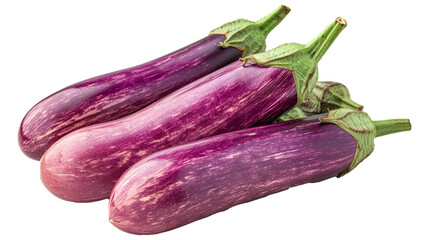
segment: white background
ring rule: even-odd
[[[256,239],[428,239],[429,211],[428,185],[429,181],[428,132],[429,121],[426,95],[429,84],[428,70],[429,66],[428,3],[422,0],[394,1],[295,0],[283,1],[220,0],[207,1],[16,1],[0,2],[0,35],[1,117],[0,132],[1,148],[0,239]],[[376,120],[392,118],[410,118],[413,125],[412,131],[376,139],[375,152],[350,174],[340,179],[334,178],[320,183],[303,185],[253,202],[241,205],[172,231],[152,236],[137,236],[121,232],[108,222],[107,200],[93,203],[79,204],[62,201],[49,193],[39,180],[39,162],[27,158],[20,152],[17,142],[18,126],[25,113],[37,102],[46,96],[70,84],[94,76],[143,63],[191,43],[207,35],[210,30],[238,18],[257,20],[281,4],[287,4],[293,11],[269,36],[267,42],[268,50],[286,42],[307,43],[339,15],[347,20],[349,24],[319,64],[320,80],[340,81],[349,87],[354,100],[365,106],[365,110]]]

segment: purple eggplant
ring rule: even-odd
[[[190,143],[166,149],[151,155],[131,167],[121,177],[113,189],[109,203],[109,218],[111,223],[123,231],[136,234],[155,234],[176,228],[242,203],[247,202],[303,184],[318,182],[348,172],[366,157],[373,149],[374,137],[396,132],[410,130],[409,119],[401,119],[382,121],[371,121],[367,114],[357,111],[340,109],[329,112],[329,116],[316,116],[274,124],[246,129],[214,136]]]
[[[129,116],[109,122],[90,126],[77,130],[60,139],[41,158],[41,178],[46,187],[55,195],[66,200],[78,202],[87,202],[107,198],[117,180],[127,168],[150,154],[169,147],[186,143],[198,139],[231,131],[250,127],[256,124],[270,123],[286,110],[295,106],[305,92],[302,84],[313,85],[313,81],[317,81],[317,63],[321,56],[320,52],[325,52],[346,25],[344,19],[338,19],[308,45],[287,44],[271,50],[273,57],[268,52],[249,56],[253,64],[246,64],[246,60],[234,62],[168,95],[159,101]],[[287,63],[288,68],[272,67],[269,63],[278,64],[280,63]],[[268,63],[256,63],[262,59]]]
[[[51,145],[63,136],[77,129],[90,125],[114,120],[128,115],[145,107],[177,89],[242,57],[265,50],[265,38],[272,29],[283,20],[290,10],[287,6],[281,6],[270,14],[256,22],[241,19],[228,23],[213,31],[206,37],[188,46],[157,59],[141,65],[92,78],[69,86],[49,96],[37,104],[27,113],[22,122],[19,131],[19,144],[22,151],[31,158],[38,160]]]

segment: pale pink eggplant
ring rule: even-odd
[[[358,116],[356,121],[346,121],[350,124],[345,127],[335,124],[321,122],[327,115],[306,118],[231,132],[207,138],[187,144],[169,148],[149,156],[131,167],[123,174],[113,189],[109,202],[109,221],[123,231],[136,234],[155,234],[173,229],[222,211],[239,204],[247,202],[303,184],[318,182],[341,174],[347,171],[361,152],[372,151],[371,142],[359,142],[360,138],[348,133],[366,123]],[[381,127],[379,135],[410,130],[409,119],[369,122],[364,128],[368,135],[374,134]],[[339,120],[351,117],[348,113],[336,118]],[[368,116],[361,112],[351,112],[356,115]],[[269,221],[254,219],[268,225]]]
[[[123,117],[139,110],[158,100],[177,89],[244,56],[265,50],[265,38],[272,29],[286,16],[290,9],[282,5],[267,16],[256,22],[241,19],[224,25],[212,31],[210,35],[186,47],[144,64],[92,78],[69,86],[49,96],[34,106],[26,115],[22,121],[19,131],[19,144],[22,151],[31,158],[39,160],[46,150],[56,141],[72,131],[86,126],[113,120]],[[239,31],[245,31],[249,36],[244,38]]]
[[[303,45],[297,54],[302,54],[301,58],[291,57],[289,45],[284,45],[272,50],[276,53],[276,59],[279,60],[278,51],[284,49],[282,61],[309,61],[305,64],[300,64],[291,68],[275,67],[256,62],[270,53],[250,55],[253,64],[236,61],[168,95],[159,101],[131,115],[114,121],[90,126],[75,131],[58,140],[41,158],[41,178],[46,187],[55,195],[66,200],[78,202],[87,202],[107,198],[117,180],[127,168],[150,154],[166,148],[206,137],[249,127],[258,124],[270,123],[287,109],[294,107],[303,94],[296,89],[303,89],[302,84],[307,81],[317,81],[317,61],[321,58],[313,58],[309,56],[320,56],[320,51],[325,51],[345,26],[344,20],[337,20],[332,24],[309,45]],[[293,45],[295,51],[297,45]]]

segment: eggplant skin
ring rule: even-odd
[[[236,61],[170,94],[159,101],[129,116],[116,120],[79,129],[65,136],[55,143],[44,155],[41,160],[41,178],[46,187],[55,195],[63,199],[76,202],[88,202],[108,198],[113,187],[117,180],[127,168],[150,154],[169,147],[187,143],[194,140],[235,130],[247,128],[257,123],[270,123],[286,110],[295,106],[297,101],[295,81],[292,72],[286,69],[247,64],[244,68],[241,61]]]
[[[126,116],[143,108],[181,87],[236,60],[242,55],[242,51],[232,47],[224,48],[214,45],[226,39],[225,35],[212,34],[188,46],[157,59],[144,64],[96,77],[80,82],[65,88],[49,96],[34,106],[26,115],[21,123],[18,136],[20,148],[28,157],[39,160],[45,151],[55,142],[63,136],[77,129],[90,125],[114,120]]]
[[[356,142],[352,136],[336,125],[320,123],[315,117],[313,121],[295,120],[222,134],[183,145],[169,148],[149,156],[128,169],[119,179],[112,192],[109,204],[109,218],[111,223],[121,230],[136,234],[155,234],[179,227],[242,203],[248,202],[302,184],[316,182],[336,176],[348,168],[354,157]]]

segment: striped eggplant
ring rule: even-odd
[[[234,62],[168,95],[159,101],[129,116],[109,122],[90,126],[77,130],[60,139],[41,158],[41,178],[46,187],[55,195],[66,200],[78,202],[87,202],[107,198],[117,180],[126,169],[146,156],[165,148],[186,143],[198,139],[231,131],[250,127],[259,123],[270,123],[286,110],[295,106],[310,89],[303,87],[314,85],[317,80],[317,63],[345,26],[345,20],[339,18],[308,45],[292,44],[283,45],[269,52],[252,55],[241,61]],[[252,64],[246,64],[249,59],[253,60]]]
[[[226,24],[214,30],[206,37],[188,46],[157,59],[144,64],[89,79],[69,86],[49,96],[37,104],[27,113],[22,122],[19,131],[19,144],[22,151],[31,158],[39,160],[45,151],[55,142],[63,136],[77,129],[90,125],[114,120],[128,115],[145,107],[177,89],[242,57],[265,50],[265,38],[272,29],[283,20],[290,10],[287,6],[281,6],[273,12],[256,22],[240,19]]]
[[[367,114],[360,111],[338,109],[322,116],[316,116],[236,131],[214,136],[164,150],[151,155],[131,167],[121,177],[113,189],[109,202],[109,218],[111,223],[121,230],[136,234],[155,234],[176,228],[242,203],[248,202],[301,184],[318,182],[332,177],[341,175],[351,170],[373,151],[375,137],[396,132],[410,130],[409,119],[402,119],[382,121],[371,121]]]
[[[300,118],[304,118],[308,116],[324,113],[333,110],[340,108],[346,108],[359,111],[363,110],[363,106],[355,102],[351,99],[349,90],[346,86],[340,83],[336,82],[323,81],[319,81],[314,88],[307,100],[302,102],[298,103],[296,107],[289,111],[283,114],[277,119],[273,122],[283,122],[289,120]]]

